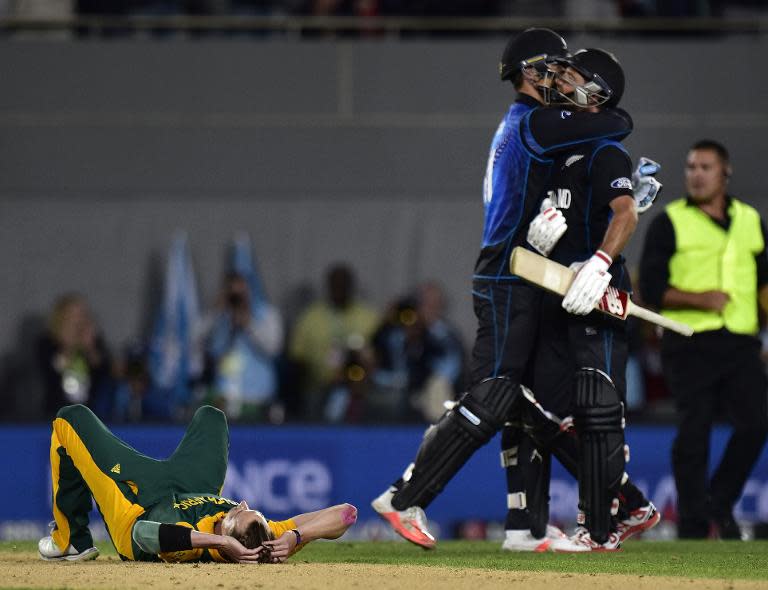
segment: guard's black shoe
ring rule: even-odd
[[[712,516],[713,531],[714,537],[724,540],[744,540],[743,534],[738,524],[731,513],[724,515]]]
[[[704,519],[678,519],[677,535],[678,539],[706,539],[709,535],[709,529],[710,529],[708,521]]]

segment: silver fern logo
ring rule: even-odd
[[[565,163],[565,167],[570,167],[571,165],[584,158],[584,155],[579,154],[577,155],[573,155],[568,158]]]

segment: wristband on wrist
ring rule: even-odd
[[[302,543],[302,539],[301,535],[297,529],[291,529],[291,533],[292,532],[295,534],[296,538],[296,544],[297,546],[301,544]]]
[[[604,262],[605,262],[608,267],[610,267],[613,262],[612,258],[606,253],[601,250],[599,250],[595,252],[595,256],[602,260]]]
[[[168,552],[183,551],[192,549],[192,544],[191,537],[192,529],[185,526],[170,524],[160,524],[158,532],[158,541],[160,552]]]

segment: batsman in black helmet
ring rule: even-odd
[[[560,110],[547,108],[555,89],[553,85],[559,61],[568,55],[565,40],[549,29],[528,29],[511,40],[504,50],[500,66],[501,79],[511,81],[518,95],[499,125],[492,141],[485,174],[483,197],[485,216],[482,246],[474,271],[472,290],[478,328],[471,361],[471,385],[455,406],[427,429],[415,459],[402,476],[372,502],[373,508],[404,538],[427,549],[434,548],[436,540],[428,530],[424,510],[479,447],[484,445],[518,412],[522,398],[521,385],[535,339],[542,292],[511,275],[508,268],[509,255],[514,247],[525,244],[528,226],[535,217],[554,236],[565,231],[562,213],[552,211],[539,218],[540,205],[554,157],[563,149],[604,139],[621,139],[632,131],[632,121],[626,113],[609,108],[597,113],[574,111],[565,119]],[[551,239],[539,232],[542,243]]]
[[[654,526],[661,518],[655,508],[629,480],[624,467],[629,454],[624,439],[624,408],[627,352],[626,323],[593,311],[602,298],[611,298],[613,289],[632,290],[621,253],[636,228],[638,209],[633,191],[631,160],[622,144],[610,137],[568,147],[556,156],[546,188],[547,198],[563,216],[568,229],[548,254],[553,260],[579,271],[565,298],[545,293],[539,309],[538,343],[536,348],[533,387],[538,403],[554,416],[572,415],[576,438],[544,428],[530,428],[536,451],[548,478],[549,453],[554,452],[564,465],[579,476],[580,525],[572,540],[587,551],[616,551],[627,537]],[[566,119],[581,111],[596,112],[617,107],[626,85],[621,66],[613,55],[600,49],[585,49],[560,62],[563,68],[556,76],[555,83],[563,109],[561,113]],[[548,489],[536,476],[525,473],[527,487],[536,490],[529,507],[533,528],[546,526]],[[661,185],[652,179],[656,192]],[[625,511],[619,515],[620,499]]]

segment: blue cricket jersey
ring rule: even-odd
[[[481,252],[476,264],[474,278],[484,280],[512,280],[508,266],[509,256],[513,248],[525,243],[528,225],[538,212],[548,182],[554,155],[577,144],[604,138],[623,138],[631,132],[632,120],[624,111],[608,109],[596,114],[542,107],[533,97],[522,95],[509,109],[496,131],[491,145],[483,187],[485,217]]]

